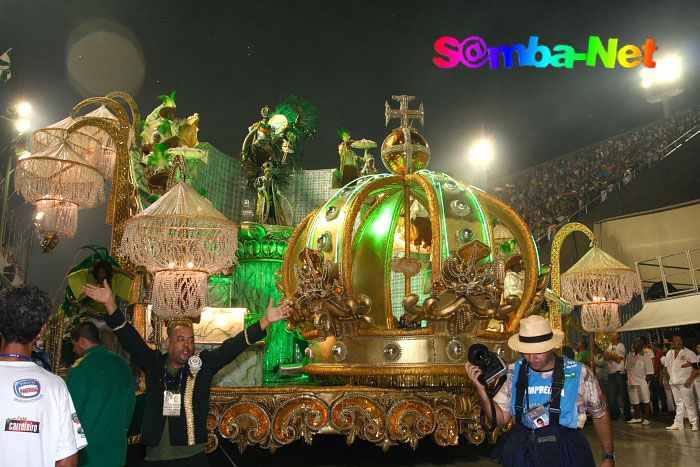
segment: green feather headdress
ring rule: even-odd
[[[345,128],[346,127],[341,127],[337,132],[337,133],[343,140],[344,141],[348,141],[351,137],[350,131]]]
[[[294,126],[294,131],[299,133],[300,138],[305,132],[306,136],[310,136],[315,130],[318,117],[316,107],[311,104],[303,98],[294,95],[290,95],[285,97],[272,114],[271,117],[277,114],[281,114],[285,116],[290,124],[290,127]]]
[[[159,95],[158,98],[162,100],[162,104],[165,106],[170,107],[176,107],[175,97],[176,95],[176,91],[174,91],[169,95]]]

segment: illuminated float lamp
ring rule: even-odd
[[[613,331],[621,327],[621,322],[619,312],[619,303],[607,301],[604,298],[594,297],[594,301],[582,304],[581,317],[582,327],[588,332],[597,333],[605,333]]]
[[[65,141],[35,154],[27,153],[19,157],[15,175],[15,185],[22,196],[29,202],[36,206],[34,220],[40,235],[44,236],[46,247],[42,244],[42,251],[49,251],[58,243],[58,239],[73,236],[76,230],[78,210],[96,206],[104,202],[104,180],[99,171],[73,150],[68,142]]]
[[[76,120],[70,116],[60,121],[36,131],[31,137],[30,148],[33,152],[39,152],[66,141],[72,148],[92,166],[99,170],[105,180],[111,180],[117,153],[110,138],[106,146],[98,139],[93,127],[86,127],[68,134],[67,130]]]
[[[237,226],[214,208],[212,204],[186,183],[181,181],[145,210],[126,221],[121,246],[121,254],[154,274],[151,302],[154,313],[163,319],[186,316],[191,318],[198,317],[207,303],[208,286],[207,281],[209,275],[233,265],[236,260],[237,240]]]
[[[60,238],[64,238],[73,236],[77,230],[78,212],[78,206],[74,203],[58,199],[43,199],[37,201],[34,216],[34,223],[40,236],[45,237],[53,234]]]
[[[582,327],[589,332],[603,333],[613,331],[621,326],[619,311],[619,306],[629,303],[635,294],[639,294],[641,290],[635,271],[620,262],[599,248],[595,245],[571,268],[561,276],[562,297],[573,305],[582,305]]]

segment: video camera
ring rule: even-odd
[[[481,410],[480,421],[483,428],[488,432],[493,432],[497,426],[497,420],[496,409],[492,398],[495,396],[506,381],[508,368],[504,360],[498,355],[491,351],[484,344],[474,344],[469,347],[468,354],[468,359],[471,364],[477,366],[483,372],[476,378],[480,383],[486,387],[486,391],[489,399],[491,410],[491,426],[487,426],[485,419],[485,410]],[[491,388],[487,387],[490,383],[497,381]]]
[[[478,366],[482,373],[477,379],[482,385],[486,386],[503,376],[507,374],[507,365],[502,358],[490,350],[484,344],[474,344],[469,347],[468,354],[468,359],[471,364]],[[500,389],[501,382],[496,390]]]

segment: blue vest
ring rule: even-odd
[[[564,387],[561,394],[559,425],[574,429],[578,429],[578,419],[577,400],[581,376],[582,364],[564,357]],[[523,401],[523,413],[522,422],[524,426],[535,429],[525,417],[528,412],[539,406],[549,402],[552,395],[552,376],[545,379],[530,368],[528,382],[528,393]],[[516,384],[521,364],[526,360],[518,360],[515,365],[512,384],[511,413],[515,417]],[[525,405],[529,397],[529,409]]]

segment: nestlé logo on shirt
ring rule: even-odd
[[[31,402],[39,400],[43,397],[41,394],[41,383],[36,379],[20,379],[13,383],[14,394],[18,397],[14,401],[23,402]]]

